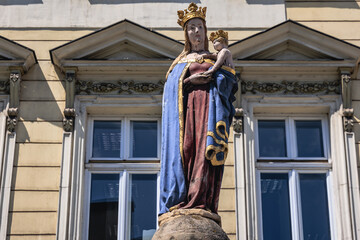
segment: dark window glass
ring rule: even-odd
[[[329,220],[328,203],[326,181],[326,174],[300,174],[301,205],[302,211],[303,231],[304,239],[319,239],[330,240],[330,227]]]
[[[93,145],[93,150],[92,157],[103,157],[120,158],[120,152],[121,130],[121,121],[94,121]]]
[[[284,173],[261,173],[261,191],[262,209],[263,231],[264,240],[292,240],[291,229],[290,206],[289,197],[288,174]]]
[[[90,215],[89,228],[89,240],[117,240],[118,218],[119,175],[120,174],[92,174],[91,183]]]
[[[259,138],[259,151],[260,157],[287,157],[286,146],[285,120],[258,120]]]
[[[155,121],[131,121],[132,133],[132,157],[157,157],[157,122]]]
[[[157,192],[157,174],[131,174],[131,240],[151,239],[156,230],[156,218],[157,210],[156,206]]]
[[[295,121],[296,125],[297,142],[298,152],[298,157],[324,157],[323,143],[322,128],[321,121],[320,120],[316,121]]]

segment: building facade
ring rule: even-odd
[[[163,0],[159,1],[137,0],[0,0],[0,173],[0,239],[27,239],[31,240],[70,239],[150,239],[156,229],[161,141],[160,137],[162,93],[166,73],[171,63],[183,49],[184,36],[181,27],[177,25],[177,10],[185,9],[191,1],[185,0]],[[225,166],[219,208],[223,228],[231,239],[349,239],[360,239],[359,159],[360,113],[360,2],[356,0],[335,1],[331,0],[229,0],[219,1],[202,0],[194,3],[208,7],[207,20],[208,33],[222,28],[229,32],[230,48],[234,58],[239,86],[235,102],[236,112],[229,139],[229,153]]]

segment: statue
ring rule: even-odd
[[[185,43],[184,50],[173,62],[166,76],[167,80],[164,88],[162,116],[162,135],[161,158],[160,189],[160,201],[159,222],[161,216],[174,211],[192,209],[201,210],[217,215],[219,196],[225,161],[228,150],[228,144],[229,129],[235,110],[231,103],[235,100],[234,95],[237,89],[237,85],[230,52],[226,47],[227,36],[222,30],[213,36],[214,44],[221,43],[221,47],[216,47],[218,54],[211,54],[208,49],[207,29],[205,21],[206,9],[191,3],[185,11],[178,11],[179,18],[178,22],[183,28],[185,35]],[[216,63],[211,59],[217,59]]]

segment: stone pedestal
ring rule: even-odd
[[[212,213],[202,209],[178,209],[162,215],[159,218],[159,228],[151,240],[219,240],[229,240],[226,234],[221,227],[221,219],[219,215]]]

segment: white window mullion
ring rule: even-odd
[[[298,175],[296,171],[292,169],[289,173],[289,184],[290,202],[291,214],[292,230],[292,234],[293,240],[303,240],[300,233],[301,229],[301,222],[298,197]]]
[[[288,121],[289,125],[288,129],[289,129],[287,137],[289,137],[290,145],[290,153],[289,158],[291,159],[295,159],[297,156],[297,139],[296,132],[295,121],[293,118],[289,118]]]
[[[124,118],[122,124],[122,129],[121,144],[120,148],[122,153],[120,157],[122,158],[120,159],[128,159],[129,157],[129,143],[130,145],[129,141],[130,137],[129,128],[130,123],[128,119],[126,118]]]
[[[120,173],[119,184],[119,201],[118,220],[118,240],[125,240],[126,238],[125,232],[126,232],[126,211],[127,205],[126,207],[127,201],[125,200],[126,198],[127,193],[126,195],[127,186],[126,188],[127,182],[128,174],[126,170]]]
[[[329,170],[326,175],[327,192],[328,202],[329,216],[329,220],[331,235],[331,239],[336,239],[335,237],[336,235],[335,220],[333,211],[331,209],[335,206],[333,202],[333,193],[332,188],[333,190],[332,174],[331,170]]]

